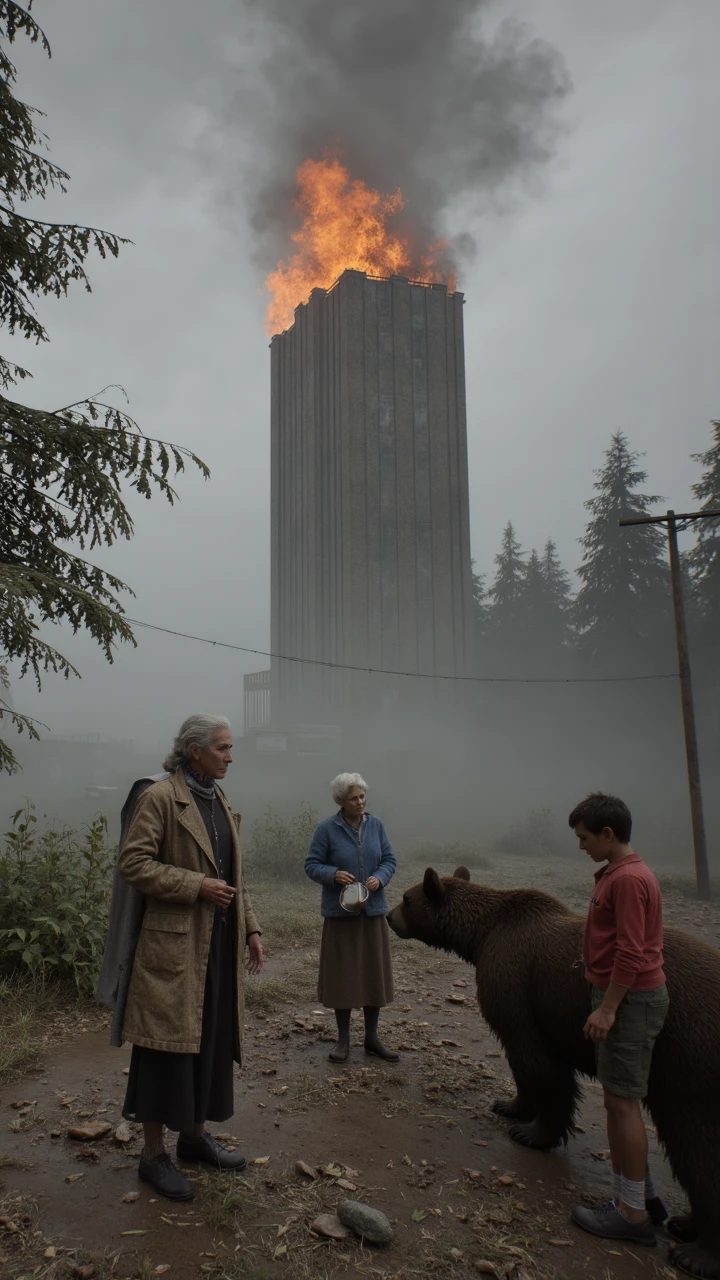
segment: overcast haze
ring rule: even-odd
[[[243,45],[246,19],[240,2],[206,0],[202,7],[183,2],[46,0],[34,10],[53,46],[52,62],[20,38],[14,49],[21,97],[46,111],[53,158],[72,174],[69,195],[46,204],[44,215],[97,224],[134,240],[115,263],[91,262],[92,292],[40,307],[52,344],[38,350],[6,341],[6,353],[29,365],[35,376],[17,396],[47,408],[67,404],[112,382],[123,383],[142,430],[192,447],[211,465],[212,481],[179,477],[180,505],[132,501],[137,537],[97,558],[135,587],[128,614],[151,622],[266,650],[269,640],[269,355],[263,329],[264,247],[250,227],[269,174],[280,183],[298,142],[297,122],[288,117],[286,153],[266,153],[293,95],[280,91],[272,123],[252,99],[262,49],[281,59],[253,5],[253,44]],[[478,254],[462,267],[458,284],[465,294],[472,550],[480,570],[491,571],[503,524],[511,517],[526,549],[554,537],[565,565],[576,568],[592,476],[613,431],[625,429],[634,447],[647,452],[648,488],[683,510],[698,472],[688,455],[709,447],[709,418],[720,416],[718,366],[720,178],[716,132],[720,109],[717,0],[609,0],[600,8],[559,0],[482,5],[484,32],[490,41],[502,19],[520,19],[557,52],[574,85],[558,105],[559,133],[551,157],[502,198],[483,205],[461,181],[441,213],[450,236],[473,236]],[[123,647],[111,669],[87,638],[57,640],[84,675],[81,682],[49,677],[39,698],[27,679],[13,689],[16,707],[40,717],[55,733],[97,732],[161,745],[191,709],[224,710],[240,725],[243,671],[264,668],[266,661],[138,631],[138,650]],[[438,175],[422,171],[422,137],[416,137],[413,163],[431,188]],[[266,155],[253,180],[246,168],[260,148]],[[337,119],[328,118],[328,144],[337,142]]]

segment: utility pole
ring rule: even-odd
[[[677,537],[679,521],[683,530],[696,521],[720,517],[720,511],[676,514],[672,509],[664,516],[620,519],[620,527],[644,524],[665,524],[667,528],[670,566],[683,720],[698,896],[709,901],[711,894],[697,740],[681,568]]]

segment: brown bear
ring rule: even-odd
[[[469,883],[468,870],[460,867],[453,877],[440,878],[434,869],[426,870],[423,883],[409,889],[387,918],[396,935],[454,953],[475,966],[480,1012],[504,1048],[518,1093],[512,1100],[495,1102],[493,1110],[511,1120],[510,1137],[525,1145],[545,1150],[566,1141],[572,1129],[580,1094],[577,1074],[592,1077],[595,1072],[594,1046],[582,1034],[590,1009],[590,994],[581,963],[584,919],[552,896],[534,889],[503,890]],[[691,1212],[668,1225],[681,1244],[675,1246],[671,1261],[699,1280],[720,1280],[720,954],[714,947],[677,929],[666,928],[664,939],[665,966],[670,1003],[668,1015],[654,1050],[646,1106],[668,1156],[673,1173],[689,1198]]]

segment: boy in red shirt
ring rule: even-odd
[[[663,968],[662,898],[657,879],[630,845],[632,821],[628,807],[617,797],[594,793],[571,812],[568,823],[579,839],[579,846],[596,863],[605,863],[597,872],[584,935],[583,959],[592,997],[592,1011],[584,1027],[584,1035],[596,1044],[597,1076],[603,1086],[613,1177],[613,1200],[599,1208],[574,1207],[572,1219],[585,1230],[602,1237],[652,1246],[657,1243],[652,1221],[663,1222],[667,1213],[653,1186],[647,1162],[648,1143],[640,1105],[646,1095],[654,1043],[663,1026],[669,1005]]]

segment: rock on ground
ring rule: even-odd
[[[342,1223],[356,1234],[372,1244],[381,1245],[388,1245],[393,1241],[394,1235],[392,1227],[389,1220],[384,1213],[361,1202],[348,1199],[340,1203],[337,1210],[338,1217]]]

